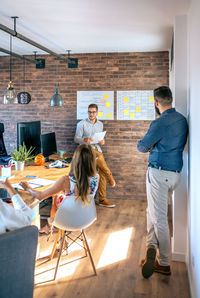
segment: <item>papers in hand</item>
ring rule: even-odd
[[[38,188],[44,186],[52,184],[56,181],[42,178],[36,178],[38,179],[34,179],[27,181],[29,183],[30,187],[34,189],[34,188]],[[18,183],[14,184],[11,185],[15,188],[17,188],[23,190],[24,190],[20,184]]]
[[[102,132],[96,133],[92,136],[93,141],[89,144],[95,144],[99,143],[99,141],[103,140],[105,136],[106,132],[106,131]]]

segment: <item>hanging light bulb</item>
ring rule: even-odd
[[[4,104],[14,103],[18,103],[17,99],[17,95],[15,89],[14,89],[12,81],[10,81],[10,84],[9,82],[8,87],[5,93],[4,94]]]
[[[60,94],[59,95],[58,80],[58,61],[57,59],[56,70],[56,85],[55,92],[53,96],[50,101],[50,106],[64,106],[64,103],[62,98]]]
[[[16,91],[15,91],[12,81],[12,37],[10,34],[10,84],[9,82],[8,87],[4,95],[4,104],[16,104],[18,103]]]

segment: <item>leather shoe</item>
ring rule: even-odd
[[[155,261],[156,255],[156,249],[152,246],[147,249],[147,252],[145,260],[143,260],[141,264],[142,266],[142,273],[143,277],[147,279],[148,278],[153,274],[154,270]]]
[[[155,272],[165,275],[171,275],[171,273],[170,266],[164,266],[160,265],[158,261],[156,259],[154,267],[154,272]]]

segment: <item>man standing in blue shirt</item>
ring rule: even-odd
[[[163,86],[154,90],[155,110],[161,116],[153,121],[150,126],[148,131],[142,140],[138,142],[138,150],[143,153],[150,152],[149,157],[149,163],[146,178],[146,184],[147,200],[148,204],[147,209],[147,238],[146,242],[147,249],[146,258],[142,262],[142,273],[143,277],[148,278],[155,272],[156,272],[166,275],[171,275],[169,254],[170,248],[170,240],[167,211],[168,213],[168,199],[178,184],[180,179],[180,174],[183,164],[182,154],[187,140],[188,127],[186,118],[172,107],[172,95],[171,90],[167,87]],[[158,249],[158,256],[156,257]]]

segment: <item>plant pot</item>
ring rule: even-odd
[[[14,161],[15,165],[15,170],[22,170],[20,171],[24,170],[24,166],[25,162],[23,161]]]

